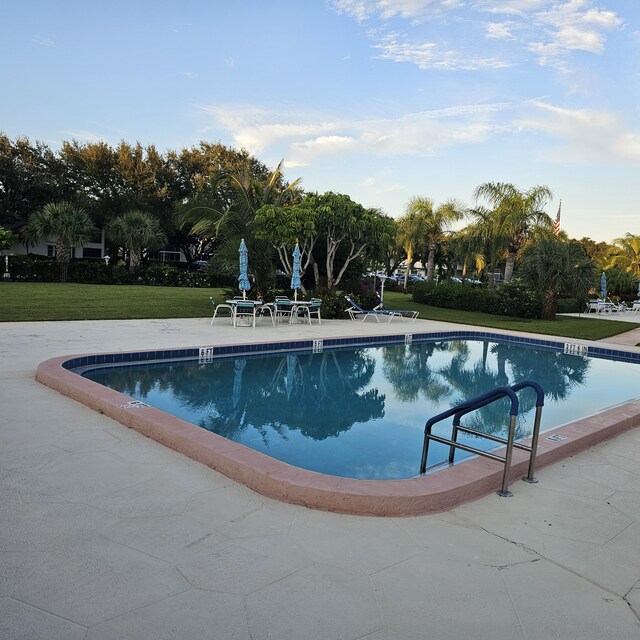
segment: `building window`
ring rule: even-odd
[[[159,254],[160,260],[164,262],[180,262],[180,251],[160,251]]]
[[[56,249],[55,245],[53,245],[49,244],[48,246],[47,244],[47,257],[55,257],[56,255]]]
[[[95,258],[99,259],[102,258],[102,252],[100,248],[84,247],[83,250],[83,258]]]

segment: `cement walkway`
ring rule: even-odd
[[[0,324],[0,637],[4,640],[144,639],[289,640],[407,640],[472,638],[476,640],[639,639],[640,630],[640,428],[540,472],[538,486],[515,482],[513,499],[492,495],[437,516],[388,519],[335,515],[271,501],[33,381],[36,364],[56,355],[274,339],[285,334],[296,337],[398,332],[398,328],[335,322],[312,327],[239,329],[223,326],[210,327],[208,319],[178,320]],[[411,328],[417,331],[450,326],[420,320]]]

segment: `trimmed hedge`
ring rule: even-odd
[[[413,300],[418,303],[426,304],[431,306],[480,312],[498,315],[535,319],[540,317],[542,302],[540,294],[528,288],[517,280],[509,283],[504,283],[491,292],[484,288],[457,283],[447,282],[441,284],[429,283],[422,283],[416,284],[413,290]]]
[[[69,264],[66,282],[88,284],[141,285],[162,286],[197,287],[224,286],[230,278],[212,277],[205,271],[190,271],[165,264],[154,263],[141,265],[130,269],[120,265],[107,266],[103,261],[73,260]],[[55,259],[26,256],[11,256],[9,267],[11,279],[15,281],[46,282],[58,282],[60,277],[59,266]]]

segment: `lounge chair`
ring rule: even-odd
[[[346,310],[352,321],[359,320],[363,322],[369,317],[374,317],[378,323],[390,323],[394,317],[400,319],[404,322],[414,322],[419,313],[418,311],[408,310],[383,309],[379,308],[366,310],[361,307],[349,296],[345,296],[345,300],[352,306]]]

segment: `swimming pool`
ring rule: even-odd
[[[331,510],[386,515],[421,513],[448,508],[452,503],[496,489],[499,465],[478,458],[426,477],[415,478],[425,420],[443,408],[484,389],[480,384],[492,384],[524,374],[534,379],[549,373],[543,430],[636,397],[638,354],[589,346],[589,359],[573,354],[583,346],[480,332],[462,331],[359,338],[242,345],[120,354],[104,354],[54,359],[40,366],[37,379],[66,393],[272,497]],[[561,439],[545,440],[538,457],[540,465],[610,436],[635,424],[636,408],[632,402],[613,410],[596,414],[564,427]],[[195,366],[207,374],[198,381],[188,373],[178,385],[169,382],[176,370]],[[103,381],[120,375],[120,391],[113,391],[77,375],[90,373]],[[584,376],[604,364],[600,379],[593,388],[583,384]],[[335,448],[342,436],[347,451],[356,452],[349,469],[344,467],[346,455]],[[166,397],[179,406],[178,418],[167,415]],[[529,363],[522,350],[534,345],[540,352]],[[237,441],[222,439],[201,426],[217,428]],[[197,400],[190,387],[206,387],[205,400]],[[526,436],[529,420],[525,416],[518,426],[520,436]],[[321,460],[322,465],[305,472],[299,465]],[[261,365],[257,354],[266,355],[271,368]],[[571,403],[580,407],[578,414],[565,411]],[[127,368],[116,373],[113,364],[126,363]],[[573,403],[554,402],[573,395]],[[298,422],[305,414],[313,419],[305,424]],[[412,418],[407,409],[421,407]],[[171,392],[161,401],[160,389]],[[219,387],[216,397],[211,395],[212,385]],[[265,407],[276,412],[266,419]],[[141,361],[153,365],[141,370]],[[315,454],[309,446],[321,445]],[[275,454],[288,464],[272,459]],[[394,447],[403,455],[391,454]],[[300,361],[309,361],[305,370]]]
[[[640,388],[640,366],[493,340],[432,340],[395,343],[283,353],[218,357],[206,362],[191,360],[93,368],[82,372],[82,376],[224,437],[292,465],[325,474],[362,479],[404,479],[418,476],[425,424],[428,418],[498,386],[508,386],[528,378],[540,383],[546,394],[542,428],[548,430],[635,398]],[[464,424],[484,433],[507,437],[509,400],[505,398],[470,415]],[[530,436],[535,412],[535,392],[527,388],[520,393],[521,408],[516,427],[516,439]],[[434,442],[427,463],[433,469],[448,459],[449,448]],[[462,434],[459,442],[487,450],[496,446],[492,441]],[[437,424],[434,434],[450,438],[450,421]],[[473,454],[459,451],[455,458],[458,462]]]

